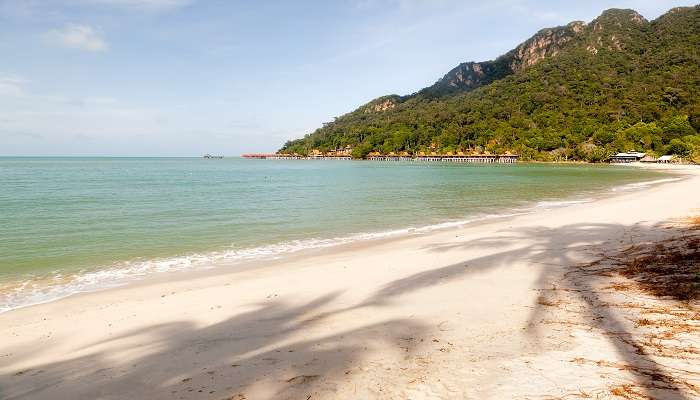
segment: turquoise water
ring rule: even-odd
[[[565,205],[561,200],[581,201],[624,185],[663,177],[657,172],[609,166],[521,164],[513,166],[340,161],[319,161],[174,158],[0,158],[0,311],[61,296],[73,291],[92,290],[121,280],[154,272],[202,267],[220,262],[230,264],[249,259],[277,256],[307,248],[328,246],[406,232],[407,227],[423,230],[491,216],[532,211],[538,208]]]

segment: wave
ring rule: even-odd
[[[640,189],[659,184],[673,182],[678,181],[684,178],[664,178],[655,180],[639,182],[635,183],[627,184],[623,186],[613,188],[612,191],[614,192],[620,190],[631,190]]]
[[[67,275],[57,272],[50,276],[37,276],[18,282],[0,284],[0,313],[24,307],[50,302],[76,294],[116,287],[144,278],[153,274],[197,269],[202,270],[224,265],[228,266],[247,261],[262,260],[274,260],[300,251],[327,248],[358,242],[400,237],[415,234],[422,234],[438,230],[460,227],[475,222],[521,215],[528,212],[521,211],[503,214],[485,214],[473,218],[446,222],[425,226],[356,234],[352,235],[327,239],[317,238],[289,241],[281,243],[250,248],[186,255],[160,259],[140,260],[118,263],[88,271],[84,270],[76,273]]]
[[[542,208],[547,209],[565,207],[579,204],[583,204],[588,203],[594,201],[594,199],[582,199],[580,200],[554,201],[542,201],[536,204],[536,208]]]

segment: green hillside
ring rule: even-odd
[[[360,158],[372,151],[417,153],[430,151],[431,146],[439,152],[501,153],[514,152],[526,159],[541,160],[577,160],[600,161],[619,151],[641,150],[658,155],[674,153],[700,162],[700,107],[698,103],[700,83],[700,6],[673,9],[651,23],[632,10],[610,9],[590,23],[574,22],[562,27],[544,29],[508,53],[492,61],[460,64],[432,86],[408,96],[384,96],[334,120],[301,139],[287,142],[279,152],[306,154],[313,149],[328,151],[351,144],[354,148],[353,156]]]

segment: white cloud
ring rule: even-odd
[[[368,11],[374,10],[379,8],[390,9],[406,12],[429,12],[457,6],[469,6],[462,1],[456,0],[356,0],[351,3],[356,9]]]
[[[80,97],[38,93],[27,90],[15,96],[2,96],[3,84],[0,84],[0,144],[4,136],[20,133],[26,138],[37,137],[52,137],[58,143],[69,141],[71,135],[79,134],[86,138],[97,140],[101,138],[118,137],[124,133],[139,134],[158,132],[160,111],[155,109],[124,104],[113,98],[92,96]],[[7,81],[3,78],[0,82]]]
[[[157,11],[178,8],[186,5],[192,2],[192,0],[81,0],[85,4],[99,6],[106,6],[151,11]]]
[[[0,76],[0,96],[8,96],[15,97],[24,95],[24,90],[22,86],[25,82],[23,79],[13,76]]]
[[[50,42],[65,47],[78,49],[91,52],[100,52],[107,49],[107,45],[97,30],[87,25],[73,24],[69,24],[63,28],[50,31],[46,33],[45,37]]]

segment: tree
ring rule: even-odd
[[[352,158],[358,159],[362,159],[366,157],[372,150],[372,146],[366,143],[364,143],[359,145],[354,148],[353,149],[351,154]]]

